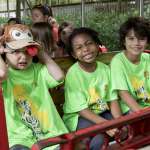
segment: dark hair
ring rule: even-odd
[[[15,24],[21,24],[21,20],[18,18],[9,18],[9,20],[7,22],[8,24],[13,21],[17,23]]]
[[[71,54],[73,50],[72,44],[72,40],[78,35],[83,34],[85,34],[91,37],[94,42],[99,45],[102,45],[101,41],[99,40],[98,33],[94,30],[90,28],[84,27],[80,27],[82,28],[75,28],[69,38],[69,49],[70,47],[69,51],[70,49],[69,53]]]
[[[129,19],[121,25],[119,30],[120,42],[120,46],[121,48],[125,48],[124,41],[125,43],[125,38],[129,31],[133,29],[137,38],[142,37],[147,37],[148,42],[150,42],[150,22],[147,20],[141,17],[129,17],[131,18],[127,18]]]
[[[58,30],[58,38],[59,38],[57,43],[60,48],[61,46],[64,50],[66,47],[65,43],[61,40],[61,33],[66,27],[71,26],[72,26],[72,23],[65,21],[61,23]]]
[[[53,16],[52,8],[49,6],[45,4],[46,5],[39,4],[34,6],[33,6],[32,10],[37,9],[45,16],[46,15],[49,17],[50,16],[54,17]]]
[[[54,43],[52,33],[52,29],[48,23],[46,22],[40,22],[33,24],[33,25],[31,29],[31,30],[33,34],[34,40],[40,42],[44,44],[44,48],[50,52],[51,52],[51,49]]]

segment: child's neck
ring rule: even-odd
[[[141,54],[139,55],[132,55],[128,53],[125,51],[124,52],[125,56],[134,64],[138,64],[140,62]]]
[[[79,65],[84,71],[89,72],[94,72],[96,70],[97,64],[96,62],[90,63],[79,62]]]

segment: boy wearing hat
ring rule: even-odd
[[[5,106],[6,118],[10,150],[28,150],[31,148],[32,144],[39,140],[63,134],[68,132],[60,117],[50,96],[48,89],[56,86],[62,83],[64,76],[63,72],[55,62],[49,57],[45,51],[41,49],[40,45],[34,41],[31,33],[28,27],[24,25],[17,24],[6,27],[3,37],[3,43],[5,48],[0,48],[0,81],[2,85]],[[37,55],[42,64],[38,63],[32,63],[32,56]],[[1,55],[5,56],[4,60]]]

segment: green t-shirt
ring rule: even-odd
[[[112,90],[126,90],[132,95],[134,99],[136,99],[139,104],[143,107],[148,106],[150,106],[150,55],[145,53],[142,53],[139,64],[134,64],[130,61],[127,58],[124,53],[125,52],[122,52],[118,54],[112,59],[111,66],[111,76],[112,86]],[[129,109],[125,103],[121,100],[120,102],[123,114],[124,113],[126,113]]]
[[[11,146],[16,144],[20,144],[25,145],[29,147],[38,140],[56,136],[68,132],[65,126],[56,109],[52,99],[49,93],[48,89],[56,86],[60,84],[49,74],[47,69],[45,65],[39,64],[32,64],[29,68],[25,70],[16,70],[9,68],[8,76],[7,80],[3,81],[2,85],[3,91],[4,101],[6,114],[7,130],[8,128],[9,145]]]
[[[117,99],[117,97],[116,93],[111,94],[110,90],[111,92],[110,86],[111,88],[110,81],[110,71],[108,66],[100,62],[97,62],[97,67],[95,71],[91,73],[87,72],[80,68],[79,64],[75,63],[69,70],[66,76],[65,85],[65,101],[63,109],[64,109],[64,114],[63,118],[66,125],[70,131],[75,131],[77,126],[78,120],[78,116],[79,116],[78,112],[86,108],[88,108],[92,111],[97,114],[99,114],[109,109],[107,105],[107,101],[109,101]]]

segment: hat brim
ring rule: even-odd
[[[13,41],[6,43],[6,46],[13,51],[14,50],[18,50],[28,46],[35,46],[39,47],[40,45],[40,44],[32,40],[16,40],[18,41]]]

